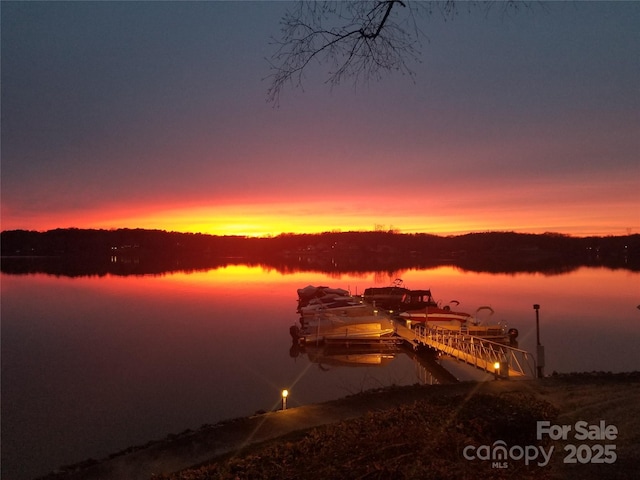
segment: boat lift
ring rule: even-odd
[[[421,346],[429,347],[458,359],[481,370],[501,378],[515,377],[520,378],[536,378],[535,360],[532,355],[525,351],[517,348],[463,332],[442,327],[419,324],[410,329],[396,321],[395,334],[405,340],[416,349]]]

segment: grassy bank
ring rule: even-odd
[[[447,385],[398,387],[365,392],[334,401],[226,421],[125,450],[100,461],[94,460],[61,469],[47,478],[59,480],[137,480],[272,479],[474,479],[556,479],[577,478],[581,480],[635,479],[640,459],[640,372],[621,374],[600,373],[553,376],[538,380],[505,380]],[[494,447],[499,440],[517,457],[518,448],[553,450],[545,464],[542,454],[528,462],[521,458],[508,458],[497,463],[482,458],[481,451]],[[614,440],[576,440],[575,424],[581,421],[596,427],[602,421],[618,430]],[[556,426],[570,426],[572,430],[566,439],[537,438],[537,423],[543,421]],[[609,454],[608,463],[595,463],[597,445],[613,445],[614,459]],[[571,448],[580,445],[581,461],[588,453],[590,462],[563,463]]]
[[[640,459],[640,373],[615,375],[589,374],[556,376],[538,381],[493,382],[436,388],[423,387],[422,397],[407,394],[407,403],[385,409],[373,408],[359,417],[291,434],[217,458],[200,466],[169,475],[155,477],[176,480],[233,479],[356,479],[497,479],[501,478],[536,479],[568,478],[578,476],[582,479],[635,478]],[[576,422],[585,421],[591,429],[599,428],[601,419],[619,430],[614,440],[576,440]],[[466,457],[483,456],[477,448],[465,451],[465,447],[495,446],[501,439],[510,450],[507,460],[498,462]],[[537,438],[537,422],[546,420],[551,425],[568,425],[572,428],[565,439]],[[615,444],[615,462],[596,463],[597,444]],[[582,446],[575,464],[565,463],[572,446],[587,445],[591,454]],[[377,395],[391,395],[388,391],[355,396],[364,407]],[[537,459],[517,459],[521,451],[513,446],[527,448],[531,457],[535,447]],[[547,464],[540,448],[550,455]]]

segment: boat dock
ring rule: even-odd
[[[416,350],[421,347],[427,347],[455,358],[469,365],[501,378],[535,378],[536,372],[535,360],[532,355],[523,350],[458,330],[454,330],[443,327],[420,324],[410,328],[395,320],[395,334],[409,344]]]
[[[347,290],[308,286],[298,291],[302,328],[294,325],[289,329],[294,341],[300,344],[339,343],[347,344],[366,343],[404,343],[417,353],[424,348],[439,352],[498,378],[536,378],[536,361],[531,354],[518,348],[516,341],[519,332],[514,328],[508,329],[502,324],[491,325],[476,315],[483,309],[493,310],[489,307],[479,307],[474,319],[469,313],[452,311],[448,305],[441,308],[433,299],[430,290],[409,290],[399,285],[397,280],[392,287],[366,289],[361,299],[352,298]]]

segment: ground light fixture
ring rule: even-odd
[[[282,410],[286,410],[287,406],[287,398],[289,394],[288,390],[287,389],[283,389],[285,390],[282,390]]]

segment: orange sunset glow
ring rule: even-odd
[[[559,195],[551,188],[531,193],[525,206],[503,204],[501,198],[488,199],[489,205],[483,201],[474,207],[474,194],[456,196],[452,206],[445,201],[430,202],[426,198],[424,205],[438,206],[432,212],[418,204],[418,198],[406,198],[396,204],[397,198],[374,197],[368,200],[356,201],[346,198],[343,202],[273,203],[203,207],[189,206],[157,209],[152,206],[133,212],[125,208],[69,215],[62,214],[33,219],[31,226],[26,218],[14,228],[44,230],[65,227],[106,229],[121,228],[140,228],[219,235],[270,236],[286,233],[318,233],[330,231],[370,231],[375,229],[394,230],[404,233],[429,233],[443,235],[451,235],[483,231],[513,231],[535,233],[554,231],[578,236],[601,235],[623,235],[634,232],[633,205],[627,200],[633,196],[634,182],[629,182],[628,191],[618,191],[618,200],[610,197],[594,204],[571,204],[549,205],[547,199]],[[12,228],[4,223],[3,228]]]
[[[141,4],[16,2],[2,6],[2,230],[46,230],[71,227],[104,229],[139,228],[221,235],[272,236],[284,233],[389,230],[450,235],[487,231],[552,232],[581,236],[640,233],[640,142],[637,27],[640,8],[637,2],[580,2],[573,8],[550,2],[544,11],[505,19],[497,15],[464,14],[451,23],[434,16],[426,24],[429,41],[423,43],[413,82],[392,74],[359,89],[344,85],[329,90],[322,79],[328,65],[313,65],[303,89],[285,90],[277,108],[266,102],[268,62],[287,2],[208,2],[196,3],[150,2]],[[129,32],[125,39],[113,25]]]

